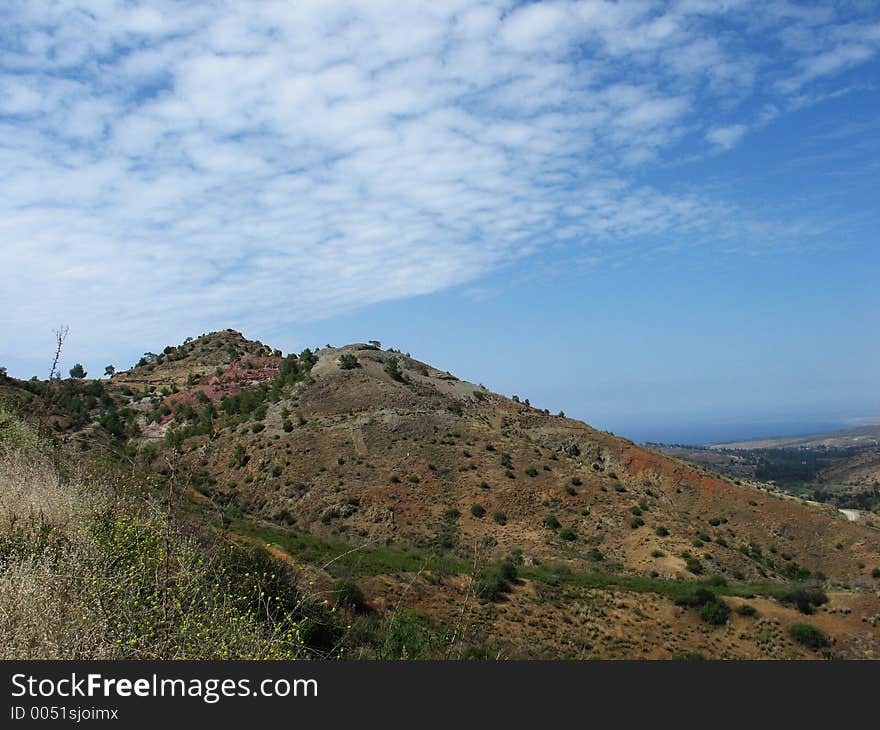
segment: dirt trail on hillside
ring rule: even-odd
[[[356,454],[363,457],[367,456],[368,452],[362,431],[359,427],[352,428],[352,439]]]

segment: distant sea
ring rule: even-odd
[[[854,427],[852,423],[829,422],[758,422],[756,423],[710,424],[689,424],[677,426],[637,426],[619,429],[609,428],[617,435],[622,436],[638,443],[650,442],[654,443],[700,445],[765,438],[802,436]],[[604,427],[596,424],[600,428]]]

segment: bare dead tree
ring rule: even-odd
[[[53,386],[61,377],[58,367],[64,343],[70,328],[66,325],[62,325],[57,329],[52,331],[56,339],[56,348],[43,400],[42,407],[40,408],[38,422],[38,429],[40,433],[45,434],[47,422],[54,408],[55,396],[55,390]]]
[[[67,325],[63,325],[53,331],[56,338],[56,349],[49,376],[49,380],[60,379],[61,375],[58,370],[58,366],[64,342],[69,332],[69,328]]]

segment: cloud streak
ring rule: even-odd
[[[0,235],[6,264],[0,274],[6,343],[28,350],[59,316],[72,320],[92,349],[230,325],[263,329],[325,317],[368,303],[425,294],[472,281],[508,263],[540,252],[606,259],[619,249],[657,251],[714,241],[731,250],[759,229],[767,242],[787,240],[808,230],[806,224],[750,220],[728,202],[663,189],[641,174],[660,159],[676,156],[688,139],[706,152],[734,148],[749,127],[795,103],[794,97],[871,58],[880,44],[879,26],[844,17],[829,9],[797,12],[785,3],[715,2],[483,2],[456,0],[441,3],[357,2],[58,2],[9,2],[0,13],[3,22],[0,82]]]

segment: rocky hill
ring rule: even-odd
[[[389,618],[407,611],[430,639],[406,651],[429,656],[578,657],[747,657],[880,656],[880,530],[849,523],[837,510],[731,481],[573,420],[489,391],[400,352],[380,349],[376,342],[286,355],[228,330],[169,347],[106,381],[66,381],[52,385],[4,380],[0,394],[35,416],[41,409],[52,430],[82,453],[109,458],[157,481],[174,499],[181,518],[206,526],[233,542],[258,545],[305,575],[356,615]],[[789,629],[806,620],[825,634],[829,643],[824,650],[799,643]]]

